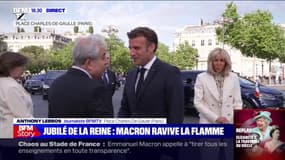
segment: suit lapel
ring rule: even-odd
[[[210,91],[214,98],[215,97],[218,101],[219,99],[219,94],[215,80],[213,76],[206,74],[208,75],[207,78],[208,76],[207,81],[208,79],[207,87],[209,91]]]
[[[130,86],[131,96],[134,96],[130,99],[135,99],[136,95],[135,97],[135,90],[136,76],[137,73],[136,72],[137,70],[136,69],[131,72],[130,73],[130,80],[129,78],[130,83],[129,81]]]

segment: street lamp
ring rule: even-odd
[[[198,70],[198,65],[199,55],[198,55],[194,58],[196,58],[196,70]]]
[[[114,34],[119,32],[118,28],[116,26],[112,25],[108,25],[108,26],[103,27],[102,32],[103,32],[107,33],[109,38],[111,38],[112,34],[113,36]],[[111,59],[112,55],[111,51],[112,47],[112,43],[110,40],[109,47],[110,61],[110,67],[111,65]]]
[[[222,47],[224,50],[224,38],[226,30],[225,25],[225,24],[229,24],[233,23],[233,20],[231,18],[223,17],[222,18],[214,21],[214,24],[218,24],[222,26]]]
[[[262,69],[262,76],[263,78],[264,70],[264,61],[263,60],[261,61],[262,65],[261,63]]]
[[[109,26],[105,26],[102,30],[102,32],[103,32],[107,33],[109,37],[113,34],[120,32],[119,31],[117,27],[113,25],[107,25]]]
[[[256,77],[258,77],[258,64],[256,64]]]

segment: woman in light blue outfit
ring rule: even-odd
[[[260,111],[253,119],[253,120],[256,124],[257,126],[251,130],[254,132],[259,133],[260,137],[260,141],[264,141],[270,139],[268,138],[272,138],[270,136],[270,132],[272,128],[270,125],[270,124],[272,121],[271,116],[270,118],[271,113],[267,111]]]

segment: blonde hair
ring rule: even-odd
[[[216,48],[214,49],[209,53],[208,58],[208,65],[207,72],[211,74],[211,75],[215,75],[217,74],[214,70],[213,66],[213,62],[215,59],[217,55],[221,55],[225,62],[225,67],[221,74],[223,75],[221,76],[228,76],[232,69],[232,63],[230,57],[228,53],[225,49],[220,48]]]

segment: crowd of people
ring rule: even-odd
[[[245,78],[249,80],[254,81],[254,82],[257,81],[262,84],[265,85],[273,84],[276,85],[280,85],[285,84],[285,77],[283,78],[280,76],[276,77],[275,75],[272,75],[270,79],[269,76],[255,76],[257,77],[251,76],[246,76]]]

